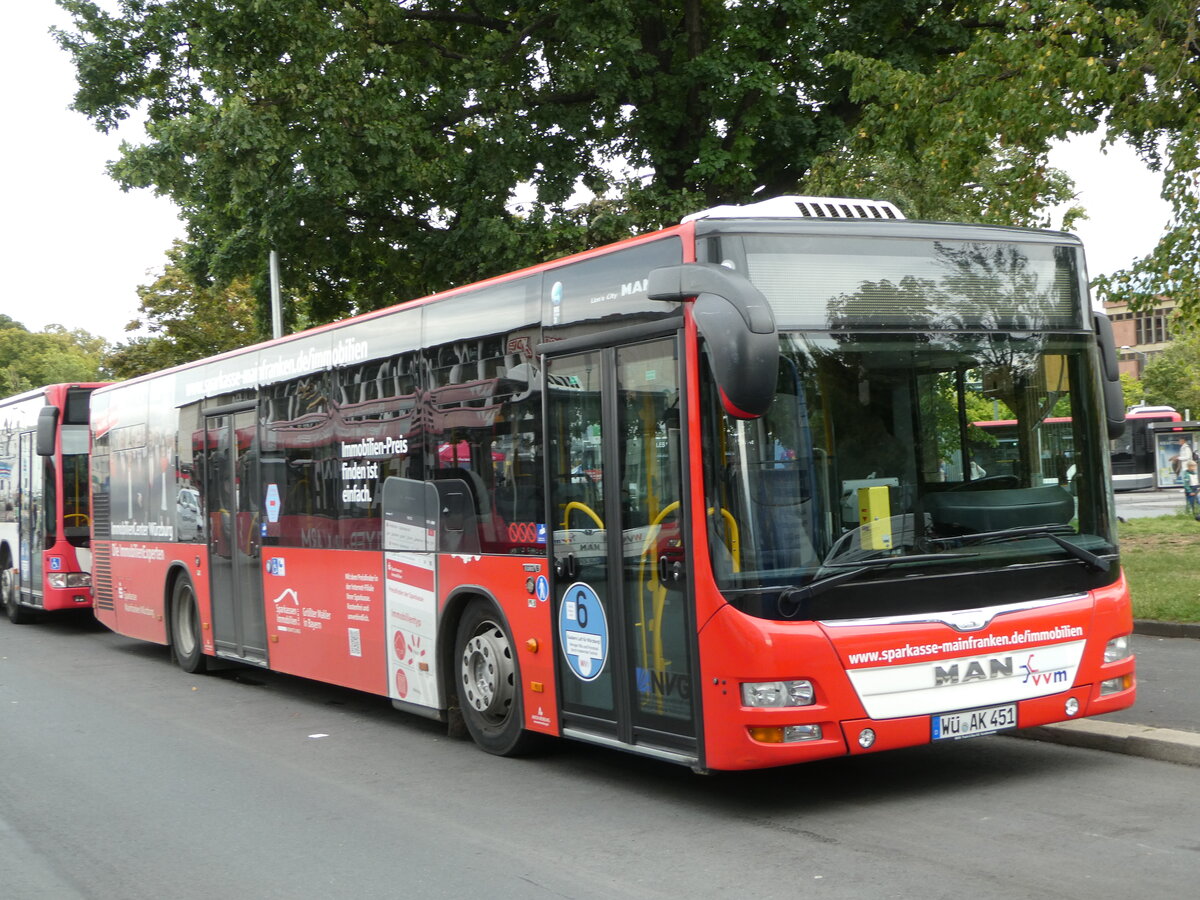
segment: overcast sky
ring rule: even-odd
[[[137,142],[140,132],[108,137],[96,131],[83,116],[68,109],[74,93],[73,66],[47,32],[52,25],[68,25],[67,16],[50,0],[8,0],[0,33],[0,78],[8,127],[0,148],[0,169],[5,179],[0,256],[4,278],[0,311],[35,331],[52,324],[81,328],[114,341],[126,339],[124,327],[137,313],[136,287],[152,282],[173,239],[184,236],[172,203],[145,190],[122,193],[105,173],[106,162],[116,158],[121,137]],[[1119,147],[1101,155],[1098,138],[1084,138],[1058,149],[1051,162],[1071,173],[1090,218],[1075,229],[1085,242],[1091,276],[1119,269],[1154,247],[1170,212],[1159,196],[1160,177],[1147,171],[1130,149]]]

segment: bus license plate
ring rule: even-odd
[[[967,710],[932,716],[932,740],[951,739],[958,739],[993,733],[1000,730],[1017,727],[1017,712],[1015,704]]]

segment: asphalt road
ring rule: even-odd
[[[1175,638],[1136,634],[1132,638],[1132,646],[1137,659],[1138,697],[1133,707],[1100,717],[1106,720],[1200,733],[1200,691],[1197,686],[1200,681],[1200,640],[1193,638]]]
[[[1114,493],[1117,515],[1123,519],[1172,515],[1185,508],[1185,500],[1181,489],[1154,490],[1119,492]]]
[[[191,677],[172,667],[163,648],[138,643],[79,622],[19,627],[0,621],[0,895],[7,900],[34,898],[266,898],[592,897],[1037,898],[1181,897],[1193,895],[1200,864],[1200,781],[1189,768],[1127,756],[999,737],[756,773],[699,777],[683,768],[566,742],[539,759],[514,761],[491,758],[467,742],[447,739],[436,724],[395,712],[385,700],[270,673],[246,670]]]

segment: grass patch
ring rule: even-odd
[[[1135,617],[1165,621],[1200,622],[1200,524],[1181,510],[1178,514],[1147,518],[1134,518],[1119,524],[1121,560],[1129,583]]]

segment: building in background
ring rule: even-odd
[[[1165,348],[1172,338],[1171,323],[1176,307],[1175,301],[1165,297],[1158,297],[1154,309],[1132,313],[1124,301],[1105,301],[1105,310],[1111,320],[1116,344],[1119,348],[1119,370],[1139,378],[1150,358]]]

